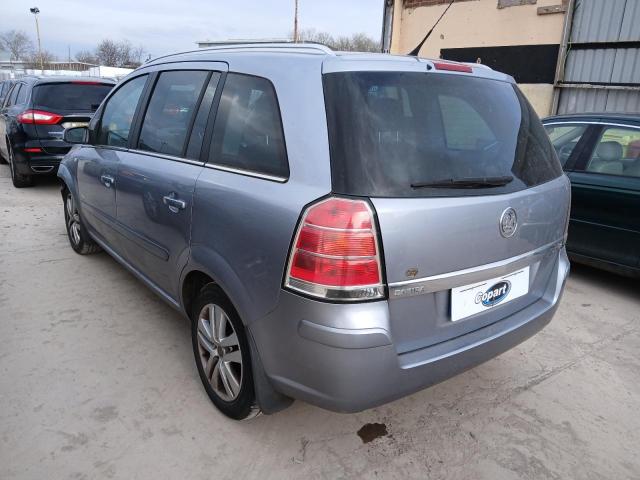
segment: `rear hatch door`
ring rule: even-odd
[[[563,237],[568,213],[570,189],[550,142],[535,112],[513,83],[458,73],[359,71],[324,74],[324,82],[331,147],[332,180],[335,193],[370,197],[376,209],[382,242],[394,342],[400,353],[443,342],[498,321],[540,299],[552,272]]]
[[[34,87],[32,98],[32,109],[55,114],[55,122],[36,123],[36,130],[42,150],[48,154],[61,155],[66,154],[71,146],[62,140],[64,128],[88,125],[94,113],[102,101],[113,87],[112,83],[106,83],[99,81],[79,81],[51,82],[40,84]]]

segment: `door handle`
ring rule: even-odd
[[[186,208],[186,202],[177,198],[175,193],[170,194],[163,197],[163,203],[168,206],[169,210],[174,213],[178,213],[180,209],[183,210]]]
[[[113,176],[104,174],[100,177],[101,182],[105,187],[110,188],[115,182],[115,180]]]

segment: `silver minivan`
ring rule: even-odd
[[[100,106],[89,126],[65,130],[64,139],[77,144],[60,165],[66,225],[72,248],[82,254],[105,250],[175,308],[190,318],[196,365],[208,396],[223,413],[236,419],[277,412],[297,398],[334,411],[355,412],[408,395],[490,359],[530,337],[549,322],[557,307],[569,269],[565,246],[570,199],[570,186],[537,115],[510,77],[483,66],[381,54],[344,54],[313,44],[232,45],[167,56],[146,64],[121,81]]]

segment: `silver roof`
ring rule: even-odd
[[[306,57],[305,64],[319,64],[322,73],[345,71],[424,71],[434,68],[434,63],[442,60],[421,58],[405,55],[397,55],[381,53],[359,52],[345,52],[335,51],[325,45],[310,43],[290,43],[253,43],[220,45],[159,57],[143,65],[143,67],[167,63],[186,62],[218,61],[228,63],[230,72],[234,70],[234,63],[238,62],[246,68],[247,60],[256,61],[270,58],[282,61],[284,57],[289,57],[292,61],[296,58]],[[495,71],[484,65],[474,64],[465,64],[472,67],[474,76],[499,80],[515,83],[510,75]],[[447,74],[464,75],[470,74],[446,71]]]

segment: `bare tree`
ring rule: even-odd
[[[326,32],[320,32],[313,28],[309,28],[300,31],[298,37],[300,42],[310,42],[317,43],[329,46],[334,43],[334,39],[332,35]]]
[[[311,28],[303,30],[299,33],[299,41],[306,42],[312,42],[326,45],[335,50],[344,51],[375,52],[380,52],[381,48],[380,43],[363,33],[357,33],[350,36],[343,36],[335,37],[328,33],[320,31]]]
[[[0,34],[0,42],[5,50],[9,51],[11,60],[14,61],[25,60],[33,50],[33,43],[24,31],[11,30]]]
[[[119,66],[120,53],[120,49],[118,45],[115,41],[109,39],[105,39],[100,42],[96,48],[95,55],[97,60],[99,64],[107,66]]]
[[[116,66],[122,67],[129,66],[132,62],[132,52],[133,48],[131,44],[128,40],[124,40],[117,43],[118,51],[118,65]]]
[[[124,67],[131,67],[136,68],[142,64],[142,60],[146,52],[143,46],[133,47],[131,43],[127,39],[122,41],[118,42],[119,51],[120,55],[119,60],[119,66]]]
[[[141,45],[138,45],[140,46],[134,48],[131,53],[131,59],[132,61],[131,66],[139,67],[144,61],[144,57],[148,54],[145,48]]]
[[[89,51],[79,52],[75,57],[79,59],[80,53],[84,59],[78,61],[87,61],[87,63],[98,63],[102,65],[118,67],[136,67],[142,64],[142,59],[146,53],[143,46],[133,47],[129,40],[116,41],[109,39],[104,39],[98,45],[93,53]]]
[[[49,64],[58,60],[57,56],[51,52],[44,49],[41,54],[36,51],[32,52],[26,60],[27,60],[30,68],[39,68],[43,65],[45,70]],[[40,60],[42,56],[42,61]]]
[[[345,36],[338,36],[340,37],[336,37],[332,45],[331,45],[334,50],[343,51],[351,51],[352,49],[352,45],[349,37]]]
[[[91,64],[95,64],[99,63],[94,52],[87,50],[83,50],[78,52],[75,54],[75,60],[79,62]]]
[[[375,40],[363,33],[357,33],[352,35],[350,40],[351,42],[351,51],[368,52],[381,52],[381,46],[380,42]]]
[[[355,33],[351,37],[343,36],[337,37],[332,47],[336,50],[343,51],[372,52],[381,52],[381,47],[379,42],[374,40],[363,33]]]

